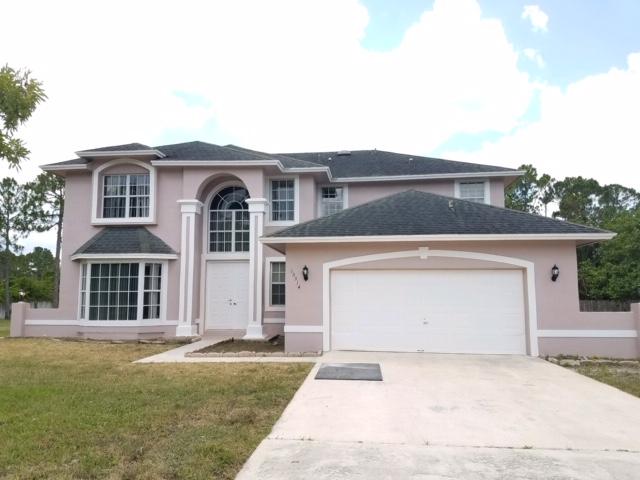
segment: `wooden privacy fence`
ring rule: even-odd
[[[631,304],[639,302],[636,300],[619,301],[615,300],[580,300],[580,311],[585,312],[629,312],[631,309]]]

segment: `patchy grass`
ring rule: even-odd
[[[0,319],[0,337],[7,337],[9,336],[10,324],[10,320],[2,319]]]
[[[308,364],[131,364],[132,360],[164,351],[173,346],[68,342],[44,339],[4,339],[0,346],[0,478],[39,479],[103,478],[170,479],[233,478],[249,455],[266,435],[310,369]]]
[[[196,351],[199,353],[222,352],[274,352],[284,352],[284,336],[278,336],[269,342],[265,341],[257,341],[237,339],[233,339],[208,346]]]
[[[583,365],[571,368],[579,373],[622,390],[635,396],[640,397],[640,366],[636,365]]]

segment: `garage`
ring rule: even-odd
[[[505,354],[526,354],[526,333],[523,270],[334,270],[331,274],[330,289],[331,350],[347,350],[449,353]]]

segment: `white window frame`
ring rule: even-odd
[[[265,264],[266,266],[264,274],[264,293],[263,298],[267,299],[264,303],[264,311],[279,312],[284,312],[286,309],[286,295],[285,298],[285,305],[271,305],[271,263],[285,262],[285,286],[286,284],[286,257],[282,256],[278,256],[276,257],[265,257]]]
[[[300,199],[299,176],[276,176],[274,177],[268,177],[266,186],[268,193],[268,205],[266,213],[265,226],[290,226],[299,223]],[[294,184],[294,219],[285,221],[272,221],[272,181],[277,181],[279,180],[293,180]]]
[[[167,310],[167,298],[168,264],[167,260],[148,258],[107,258],[93,259],[82,262],[79,271],[79,285],[77,317],[80,325],[85,326],[128,326],[137,327],[141,326],[163,324],[172,325],[176,322],[167,322],[166,316]],[[94,264],[102,264],[105,263],[139,263],[138,274],[137,320],[116,320],[112,321],[98,320],[89,320],[90,292],[88,288],[91,276],[91,266]],[[159,318],[147,319],[143,319],[144,293],[144,265],[147,263],[158,263],[162,265],[161,282],[160,314]],[[86,292],[84,319],[81,310],[81,295],[82,291]],[[82,265],[86,265],[85,285],[82,284]]]
[[[102,193],[101,200],[102,204],[100,207],[101,214],[103,219],[124,219],[147,218],[150,216],[148,215],[145,217],[131,217],[131,198],[143,198],[148,196],[150,202],[150,183],[149,186],[149,195],[131,195],[131,176],[149,176],[149,183],[150,181],[150,175],[147,173],[115,173],[113,174],[104,174],[101,178],[102,185],[101,188]],[[104,217],[105,200],[108,198],[125,198],[125,203],[124,207],[125,217]],[[125,177],[125,195],[114,195],[106,196],[104,192],[105,190],[105,182],[107,177]],[[139,206],[135,208],[140,208]]]
[[[92,225],[135,224],[154,224],[156,221],[156,186],[157,179],[156,168],[149,164],[136,159],[124,158],[109,161],[97,167],[93,172],[92,177],[91,221]],[[149,177],[149,215],[146,217],[129,217],[128,200],[127,205],[126,217],[108,218],[103,217],[103,199],[98,203],[98,199],[102,197],[103,180],[104,175],[102,172],[111,167],[118,165],[128,165],[138,166],[148,171]],[[130,175],[126,174],[114,173],[113,175]]]
[[[317,210],[316,214],[318,218],[323,217],[322,206],[322,189],[330,187],[335,188],[343,188],[343,210],[349,208],[348,203],[348,184],[319,184],[317,187]]]
[[[203,270],[207,260],[249,260],[250,252],[209,252],[209,208],[212,200],[215,195],[226,188],[232,186],[247,188],[242,182],[235,180],[220,183],[208,194],[203,205],[202,213],[202,257],[203,261],[202,266]],[[250,241],[251,244],[251,236]]]
[[[491,204],[490,187],[490,180],[485,178],[473,179],[456,179],[454,186],[454,194],[455,198],[461,199],[460,185],[464,183],[484,183],[484,204]]]

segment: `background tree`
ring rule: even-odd
[[[2,259],[2,270],[4,289],[4,308],[6,317],[10,316],[10,306],[11,302],[10,285],[11,269],[13,253],[21,251],[22,247],[18,243],[32,228],[33,220],[28,209],[23,206],[30,204],[29,190],[12,178],[8,177],[0,181],[0,243]]]
[[[35,229],[39,231],[46,231],[55,228],[56,232],[55,264],[52,299],[53,307],[57,308],[59,300],[60,256],[61,252],[62,230],[62,224],[64,212],[64,193],[65,183],[63,178],[49,173],[41,173],[28,187],[32,193],[30,197],[31,203],[30,208],[31,210],[30,215],[34,220]]]
[[[0,68],[0,159],[8,162],[10,167],[19,167],[21,161],[25,159],[30,153],[22,141],[14,136],[19,126],[29,119],[38,104],[46,98],[44,91],[40,82],[31,78],[29,71],[15,70],[6,65]]]
[[[568,177],[561,181],[556,182],[555,187],[555,195],[558,201],[558,211],[553,214],[554,217],[585,225],[598,226],[598,200],[603,190],[597,181],[593,179],[587,179],[579,176],[577,177]]]
[[[531,165],[526,164],[520,166],[518,170],[522,170],[526,173],[512,184],[505,193],[505,207],[513,209],[538,214],[542,213],[547,214],[547,207],[555,198],[554,180],[548,174],[538,175],[536,168]]]
[[[50,250],[40,247],[36,247],[31,253],[16,255],[12,253],[7,254],[11,256],[10,289],[9,288],[10,296],[12,302],[23,300],[37,304],[41,302],[51,302],[52,298],[54,270],[55,263],[54,258]],[[0,298],[4,298],[5,292],[5,288],[4,284],[0,283]],[[19,295],[22,292],[24,296]]]
[[[601,226],[617,233],[613,239],[599,244],[592,249],[590,255],[580,260],[579,265],[579,285],[581,298],[591,299],[624,300],[635,300],[640,299],[640,210],[637,206],[633,209],[621,211]]]

